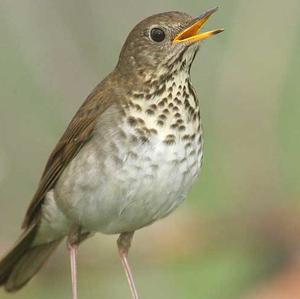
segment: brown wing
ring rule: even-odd
[[[103,83],[98,85],[86,100],[75,115],[61,138],[51,154],[48,160],[41,178],[39,184],[38,188],[34,196],[26,213],[22,227],[26,228],[39,219],[41,209],[45,196],[55,185],[61,174],[68,164],[77,154],[86,142],[90,140],[93,135],[94,128],[98,117],[101,114],[111,105],[112,101],[108,99],[109,97],[109,92],[104,92],[105,88]]]

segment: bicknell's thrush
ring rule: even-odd
[[[119,253],[134,299],[138,297],[128,262],[127,257],[132,238],[135,231],[168,215],[183,201],[198,175],[201,167],[203,154],[203,139],[198,99],[190,79],[190,70],[201,41],[224,30],[220,29],[203,33],[199,31],[216,9],[211,9],[196,19],[182,12],[168,12],[155,15],[143,20],[131,31],[121,51],[117,66],[91,93],[75,115],[49,158],[32,201],[27,211],[23,226],[24,230],[16,244],[0,262],[0,283],[9,292],[18,290],[30,280],[62,240],[67,236],[71,265],[73,298],[77,299],[76,262],[77,245],[95,231],[107,234],[120,234],[117,243]]]

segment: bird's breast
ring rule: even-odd
[[[174,84],[165,88],[165,92],[161,92],[146,104],[139,99],[133,98],[123,114],[121,120],[112,125],[108,130],[99,129],[94,138],[87,144],[70,164],[61,177],[56,189],[57,198],[63,211],[88,230],[106,233],[117,233],[134,230],[149,224],[160,218],[165,217],[179,205],[186,196],[198,174],[202,163],[202,132],[200,122],[199,109],[196,103],[192,104],[196,99],[188,99],[191,95],[186,85],[178,86],[179,94]],[[175,92],[176,97],[172,98],[167,96]],[[110,117],[109,110],[103,117]]]

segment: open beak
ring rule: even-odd
[[[174,38],[173,43],[192,42],[197,42],[208,38],[224,31],[224,29],[219,29],[205,32],[201,33],[199,32],[204,25],[208,20],[212,14],[214,14],[218,9],[217,7],[206,12],[202,15],[194,20],[193,21],[192,25],[188,27],[182,31]]]

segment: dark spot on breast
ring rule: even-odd
[[[141,110],[142,112],[142,109],[140,105],[136,104],[134,105],[136,106],[134,106],[136,110],[140,112]]]
[[[156,170],[160,167],[156,164],[151,164],[150,167],[154,170]]]
[[[140,99],[144,98],[144,94],[142,93],[133,93],[133,97],[137,99]]]
[[[166,107],[162,112],[165,114],[169,114],[169,111]]]
[[[166,138],[163,142],[167,145],[171,145],[175,144],[175,139],[169,138],[170,139]]]
[[[188,111],[189,115],[193,115],[194,111],[194,109],[191,105],[188,109]]]
[[[133,127],[137,125],[137,122],[135,118],[131,116],[129,117],[128,117],[127,121],[129,125]]]
[[[189,142],[185,145],[185,149],[189,149],[191,147],[191,143]]]
[[[174,104],[173,103],[169,103],[168,107],[171,108],[173,108]]]
[[[138,143],[138,139],[135,135],[131,134],[130,138],[130,142],[132,142],[134,144]]]
[[[164,107],[167,103],[168,99],[167,101],[167,98],[163,98],[158,104],[159,107]]]
[[[182,115],[178,112],[173,116],[176,118],[180,118],[181,116]]]
[[[154,104],[152,104],[152,106],[151,104],[149,108],[155,111],[157,108],[158,107]]]
[[[151,109],[147,109],[146,112],[148,115],[154,115],[154,111]]]
[[[196,153],[195,149],[194,151],[193,149],[189,154],[189,156],[194,156]]]
[[[184,105],[185,109],[188,109],[190,106],[190,104],[188,100],[186,99],[185,98]]]
[[[151,83],[152,86],[157,86],[159,82],[157,81],[159,80],[155,80],[151,81]]]
[[[183,136],[182,139],[184,141],[189,141],[190,139],[190,135],[187,134]]]
[[[178,130],[181,131],[185,131],[186,129],[187,128],[183,125],[179,126]]]
[[[157,120],[157,125],[161,127],[164,125],[164,121],[160,120]]]
[[[145,80],[145,85],[147,85],[151,84],[152,78],[148,79],[146,82]],[[146,32],[146,34],[147,34],[147,33]]]
[[[181,159],[180,162],[181,163],[183,163],[187,161],[187,158],[185,157]]]
[[[159,119],[164,120],[168,119],[167,118],[166,115],[162,114],[160,114],[159,117]]]
[[[162,92],[164,92],[166,88],[165,83],[163,86],[155,91],[154,94],[155,95],[159,96],[160,95],[164,93]]]
[[[141,118],[137,118],[136,120],[140,125],[144,125],[145,123],[143,119]]]
[[[182,105],[182,101],[177,97],[175,97],[174,101],[177,105],[181,106],[179,105]]]
[[[149,142],[149,139],[145,136],[140,136],[139,139],[140,140],[142,144]]]
[[[150,129],[149,129],[146,127],[142,127],[143,133],[146,135],[150,135]]]
[[[150,132],[151,134],[156,135],[158,134],[158,131],[156,129],[152,128],[151,127]]]
[[[186,92],[186,91],[183,92],[183,96],[186,100],[187,99],[189,98],[189,94],[187,93]]]
[[[136,128],[135,131],[139,136],[144,135],[144,130],[140,128]]]

